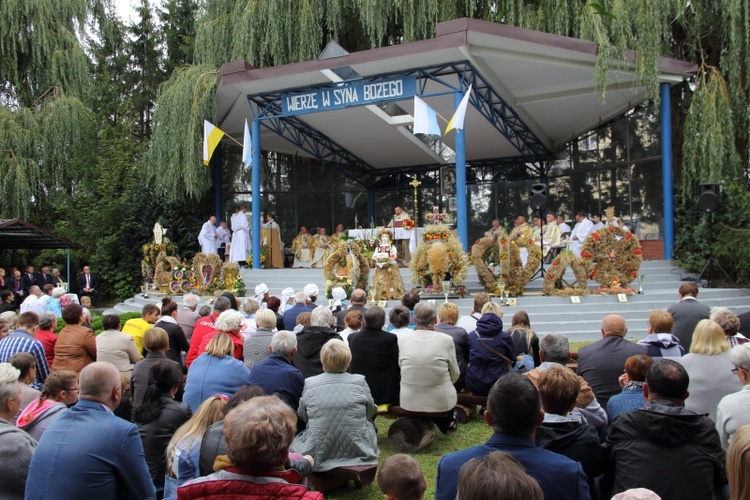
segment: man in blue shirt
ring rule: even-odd
[[[0,340],[0,362],[8,362],[11,357],[16,354],[22,352],[26,352],[32,354],[36,361],[36,381],[30,385],[35,388],[40,390],[50,372],[50,368],[46,358],[44,348],[41,342],[34,338],[39,326],[39,316],[34,312],[29,311],[22,314],[18,317],[17,324],[17,329],[10,335]]]
[[[284,329],[291,331],[295,329],[297,316],[304,312],[310,312],[310,309],[307,307],[308,297],[306,292],[300,291],[295,294],[295,305],[291,308],[285,311],[283,314]]]
[[[464,464],[473,458],[482,457],[494,451],[502,451],[513,455],[524,467],[527,474],[537,480],[543,491],[545,500],[564,499],[574,499],[585,500],[590,498],[586,477],[580,464],[556,453],[537,447],[534,443],[535,430],[541,425],[544,417],[538,392],[533,383],[521,374],[511,373],[501,377],[494,385],[488,394],[487,409],[484,415],[485,421],[495,432],[485,444],[448,454],[439,460],[435,498],[439,500],[456,499],[459,471]]]
[[[296,411],[298,407],[304,386],[304,378],[301,372],[290,363],[297,350],[297,342],[296,335],[289,331],[283,330],[274,334],[270,347],[271,356],[253,367],[247,382],[250,385],[256,385],[262,388],[267,395],[276,394]]]
[[[113,414],[121,399],[121,381],[119,371],[109,362],[95,362],[86,366],[81,373],[79,381],[80,399],[75,406],[65,412],[47,428],[36,449],[30,465],[25,494],[25,499],[118,498],[156,499],[156,491],[146,463],[142,444],[137,427]]]

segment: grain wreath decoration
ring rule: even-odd
[[[614,283],[620,287],[629,283],[636,279],[642,260],[642,248],[634,234],[619,227],[614,227],[614,209],[608,208],[605,212],[609,221],[609,227],[602,228],[592,233],[585,241],[581,251],[581,257],[585,264],[590,278],[605,287],[612,287]]]
[[[454,286],[461,285],[466,277],[469,260],[468,255],[464,251],[458,239],[450,233],[448,226],[441,224],[434,224],[426,227],[422,239],[414,253],[409,266],[412,271],[412,284],[430,290],[442,291],[442,281],[447,280]]]
[[[333,252],[327,257],[323,270],[323,274],[326,281],[326,297],[332,298],[332,289],[336,287],[341,287],[347,292],[347,298],[349,298],[354,288],[367,289],[370,269],[368,260],[362,254],[360,244],[356,241],[340,241]]]
[[[589,295],[590,292],[587,286],[588,274],[583,260],[577,258],[573,252],[569,250],[564,250],[556,257],[552,261],[545,274],[543,284],[543,294],[547,296],[582,296]],[[563,278],[566,268],[571,268],[575,277],[575,282],[568,284]]]
[[[479,281],[488,293],[499,293],[500,273],[500,263],[501,259],[500,250],[498,245],[500,239],[507,239],[507,235],[502,231],[498,236],[486,236],[478,240],[472,248],[470,259],[476,269]]]
[[[540,248],[524,232],[513,234],[508,238],[501,236],[499,240],[501,271],[501,279],[505,283],[508,294],[513,297],[517,297],[523,294],[526,285],[530,282],[531,278],[541,264],[542,253]],[[527,249],[528,255],[526,266],[522,263],[520,251],[523,248]]]

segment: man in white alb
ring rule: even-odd
[[[592,215],[593,223],[593,231],[600,229],[605,227],[605,223],[603,222],[600,214],[594,214]]]
[[[570,249],[578,258],[580,256],[581,249],[585,240],[586,240],[593,230],[593,223],[586,217],[582,211],[578,211],[575,217],[576,224],[571,233],[570,240]]]
[[[564,234],[570,234],[572,231],[571,227],[566,223],[564,218],[563,215],[557,215],[556,220],[558,226],[560,230],[561,235]]]
[[[212,215],[203,225],[198,237],[201,248],[201,252],[205,254],[217,254],[216,243],[217,236],[215,222],[216,224],[216,217]]]
[[[230,240],[230,232],[226,225],[226,221],[220,221],[220,225],[217,229],[217,249],[220,259],[224,261],[227,245],[229,244]]]
[[[249,246],[249,227],[246,214],[247,210],[246,206],[242,205],[239,210],[232,218],[232,231],[233,229],[232,243],[230,249],[230,262],[243,262],[247,260],[247,254]]]

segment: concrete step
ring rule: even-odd
[[[553,332],[565,333],[573,341],[595,340],[600,338],[601,319],[608,314],[622,314],[626,319],[629,329],[628,338],[643,338],[646,334],[647,317],[650,311],[656,309],[666,309],[679,299],[677,289],[691,274],[674,266],[671,261],[644,261],[639,272],[645,276],[643,286],[644,294],[630,296],[627,303],[619,303],[617,296],[595,295],[581,297],[581,304],[572,304],[569,297],[548,297],[541,295],[542,279],[533,280],[527,287],[524,295],[517,299],[517,305],[504,307],[505,324],[509,323],[514,313],[523,310],[528,313],[534,330],[541,335]],[[323,294],[326,286],[321,269],[285,269],[279,270],[242,268],[241,273],[251,297],[257,283],[266,283],[272,295],[280,296],[281,290],[290,286],[299,291],[308,283],[317,284]],[[701,288],[698,299],[711,307],[724,306],[736,312],[743,312],[750,309],[750,289],[715,289]],[[463,299],[451,297],[451,302],[457,303],[461,315],[470,314],[474,298],[469,294],[484,290],[479,284],[475,268],[470,265],[464,285],[469,293]],[[160,302],[161,298],[151,294],[147,297],[139,294],[105,312],[139,312],[145,303]],[[411,271],[403,267],[400,271],[406,290],[412,289]],[[439,305],[444,299],[442,295],[423,298]],[[589,280],[589,289],[593,291],[599,284]],[[399,303],[390,301],[385,304],[388,310]],[[568,271],[566,279],[573,281],[572,272]],[[202,304],[212,297],[202,297]],[[181,297],[176,295],[175,300],[180,303]],[[320,301],[327,302],[321,295]],[[630,285],[637,288],[637,282]]]

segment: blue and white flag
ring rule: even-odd
[[[440,128],[438,124],[436,111],[426,104],[422,99],[417,96],[414,96],[414,112],[413,133],[416,134],[418,133],[430,135],[441,135]]]
[[[252,165],[252,150],[253,148],[251,135],[247,120],[245,120],[244,139],[243,144],[242,161],[247,165]]]

